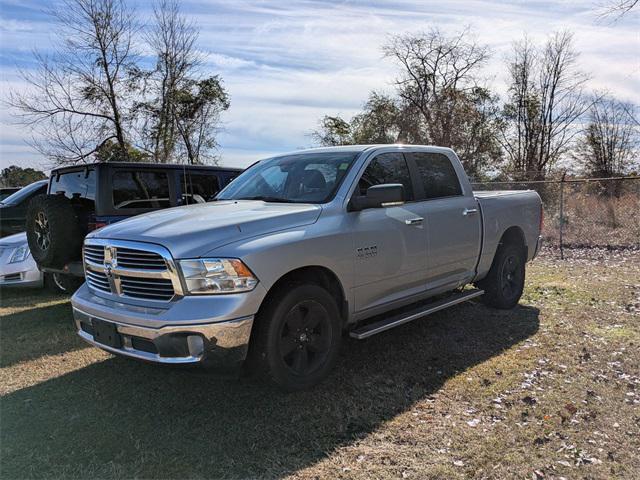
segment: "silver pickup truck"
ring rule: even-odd
[[[312,149],[269,158],[254,164],[225,188],[212,203],[173,208],[135,217],[93,232],[85,239],[83,255],[86,282],[71,299],[78,334],[90,343],[110,352],[158,363],[248,367],[288,390],[303,389],[320,381],[335,363],[343,334],[362,339],[475,297],[496,308],[513,308],[519,300],[524,287],[525,265],[539,251],[542,216],[541,200],[534,191],[473,192],[457,155],[448,148],[401,145],[369,145]]]

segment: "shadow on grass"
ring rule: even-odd
[[[35,304],[48,302],[69,300],[72,295],[60,293],[55,293],[43,288],[38,288],[8,287],[0,287],[0,307],[6,307],[17,308],[30,307]]]
[[[19,362],[31,360],[47,355],[53,355],[83,348],[88,346],[76,336],[71,320],[72,316],[71,308],[68,302],[38,307],[3,316],[0,322],[0,367],[7,367]]]
[[[447,379],[500,353],[536,333],[539,323],[537,309],[522,306],[508,312],[493,311],[476,304],[462,305],[361,342],[346,340],[341,360],[330,378],[312,391],[286,395],[248,379],[225,379],[199,371],[166,369],[119,358],[114,358],[2,397],[1,466],[4,477],[68,477],[255,478],[276,478],[315,464],[336,448],[362,438],[421,399],[435,393]]]

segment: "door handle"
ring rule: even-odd
[[[424,219],[420,217],[416,218],[410,219],[406,219],[404,224],[409,225],[415,225],[420,224],[422,223]]]
[[[473,215],[477,213],[479,211],[475,208],[470,208],[472,209],[466,208],[465,208],[462,213],[464,216]]]

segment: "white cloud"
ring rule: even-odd
[[[396,69],[389,60],[382,58],[380,47],[391,34],[424,30],[436,26],[452,33],[469,24],[480,41],[489,44],[494,54],[485,71],[497,92],[505,91],[504,59],[512,43],[526,33],[535,41],[543,41],[546,35],[556,30],[565,29],[573,30],[582,68],[593,76],[589,88],[606,89],[623,98],[640,103],[640,39],[634,17],[615,23],[597,22],[593,0],[537,1],[466,0],[452,1],[393,0],[382,2],[349,1],[331,2],[309,0],[275,1],[250,0],[233,2],[211,0],[207,2],[184,2],[184,9],[201,28],[200,48],[210,54],[206,66],[221,75],[231,97],[231,109],[223,115],[225,130],[219,137],[224,164],[245,165],[262,156],[310,145],[308,134],[324,114],[340,114],[348,117],[358,110],[372,89],[391,91]],[[14,18],[3,12],[0,28],[2,34],[1,59],[16,58],[17,52],[48,44],[43,40],[48,34],[42,24],[26,18]],[[3,128],[0,138],[3,153],[7,151],[4,144],[19,141],[20,132],[11,132],[10,139]],[[3,79],[13,78],[7,62],[3,62]],[[141,2],[138,9],[144,16],[148,7]],[[0,163],[4,166],[7,160],[2,152]]]

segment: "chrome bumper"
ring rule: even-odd
[[[246,357],[253,320],[253,315],[233,320],[206,324],[167,326],[156,328],[145,327],[117,322],[87,313],[75,307],[73,309],[74,322],[79,336],[90,344],[112,353],[161,364],[200,364],[227,369],[240,366]],[[114,324],[122,346],[116,347],[103,344],[94,339],[94,320]]]

